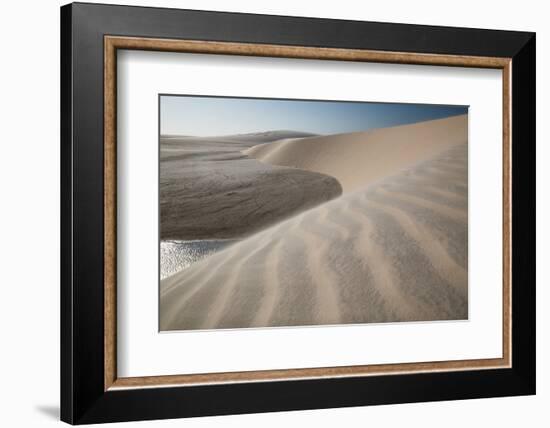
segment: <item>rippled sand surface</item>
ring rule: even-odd
[[[423,139],[443,138],[408,165],[400,164],[384,177],[377,176],[363,186],[345,185],[343,195],[267,227],[174,275],[161,281],[161,330],[172,330],[253,327],[464,319],[468,318],[468,177],[467,122],[464,117],[463,126],[449,127],[449,135],[420,127],[420,134],[402,133],[411,141],[422,144]],[[367,170],[376,159],[366,157],[361,161]],[[307,167],[314,171],[325,166],[312,162]]]

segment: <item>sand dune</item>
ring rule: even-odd
[[[467,230],[468,187],[467,172],[466,116],[330,138],[318,137],[277,142],[254,148],[247,153],[265,161],[312,170],[336,177],[342,184],[346,194],[272,226],[221,251],[162,281],[160,301],[160,330],[223,328],[462,319],[467,318]]]
[[[269,164],[296,168],[325,174],[336,178],[343,187],[344,192],[351,192],[379,179],[396,173],[410,165],[434,155],[447,148],[467,142],[467,114],[448,118],[362,132],[304,138],[288,138],[265,144],[257,145],[242,151],[249,156]]]

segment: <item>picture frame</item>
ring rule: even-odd
[[[245,14],[74,3],[61,7],[61,420],[76,424],[356,406],[535,394],[535,33]],[[502,69],[503,95],[503,217],[502,358],[493,359],[414,362],[410,363],[192,374],[167,376],[121,377],[117,376],[117,241],[117,151],[117,55],[118,50],[128,50],[400,64]]]

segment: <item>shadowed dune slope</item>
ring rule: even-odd
[[[274,131],[270,132],[212,138],[204,137],[162,136],[160,140],[160,198],[161,223],[160,232],[162,240],[223,239],[242,238],[284,219],[338,196],[342,193],[342,187],[335,178],[317,172],[267,164],[244,155],[241,151],[254,145],[292,136],[293,138],[311,135],[289,131]]]
[[[464,319],[468,317],[467,244],[467,138],[463,132],[465,117],[434,121],[436,131],[424,129],[425,124],[401,127],[396,131],[403,141],[382,140],[381,131],[371,131],[369,138],[379,149],[398,150],[397,156],[409,159],[414,154],[406,146],[412,142],[427,154],[427,146],[440,147],[439,153],[400,170],[394,175],[373,181],[382,171],[369,172],[369,168],[386,161],[384,155],[379,156],[344,136],[342,141],[366,152],[357,164],[347,150],[334,150],[332,156],[318,158],[315,165],[324,165],[329,175],[330,161],[341,166],[345,163],[335,154],[344,154],[355,167],[354,171],[371,180],[371,185],[354,190],[357,185],[345,171],[335,176],[340,180],[343,175],[350,178],[344,182],[348,193],[266,229],[203,260],[161,282],[160,330],[171,330],[411,321]],[[448,136],[444,129],[454,129]],[[435,142],[436,135],[445,142]],[[371,159],[367,167],[364,159]],[[399,170],[399,161],[393,166]]]
[[[388,128],[383,128],[362,132],[303,138],[290,138],[254,146],[242,151],[248,156],[269,164],[297,168],[325,174],[337,178],[345,192],[353,191],[383,177],[394,174],[405,167],[434,155],[441,151],[454,145],[467,142],[467,114],[453,117]]]

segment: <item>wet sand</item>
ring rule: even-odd
[[[249,157],[240,151],[255,145],[284,138],[308,135],[279,131],[279,132],[240,136],[212,138],[180,137],[161,137],[160,161],[161,165],[160,182],[161,240],[231,239],[245,237],[286,218],[339,196],[343,191],[337,179],[321,173],[282,166],[270,165]]]

